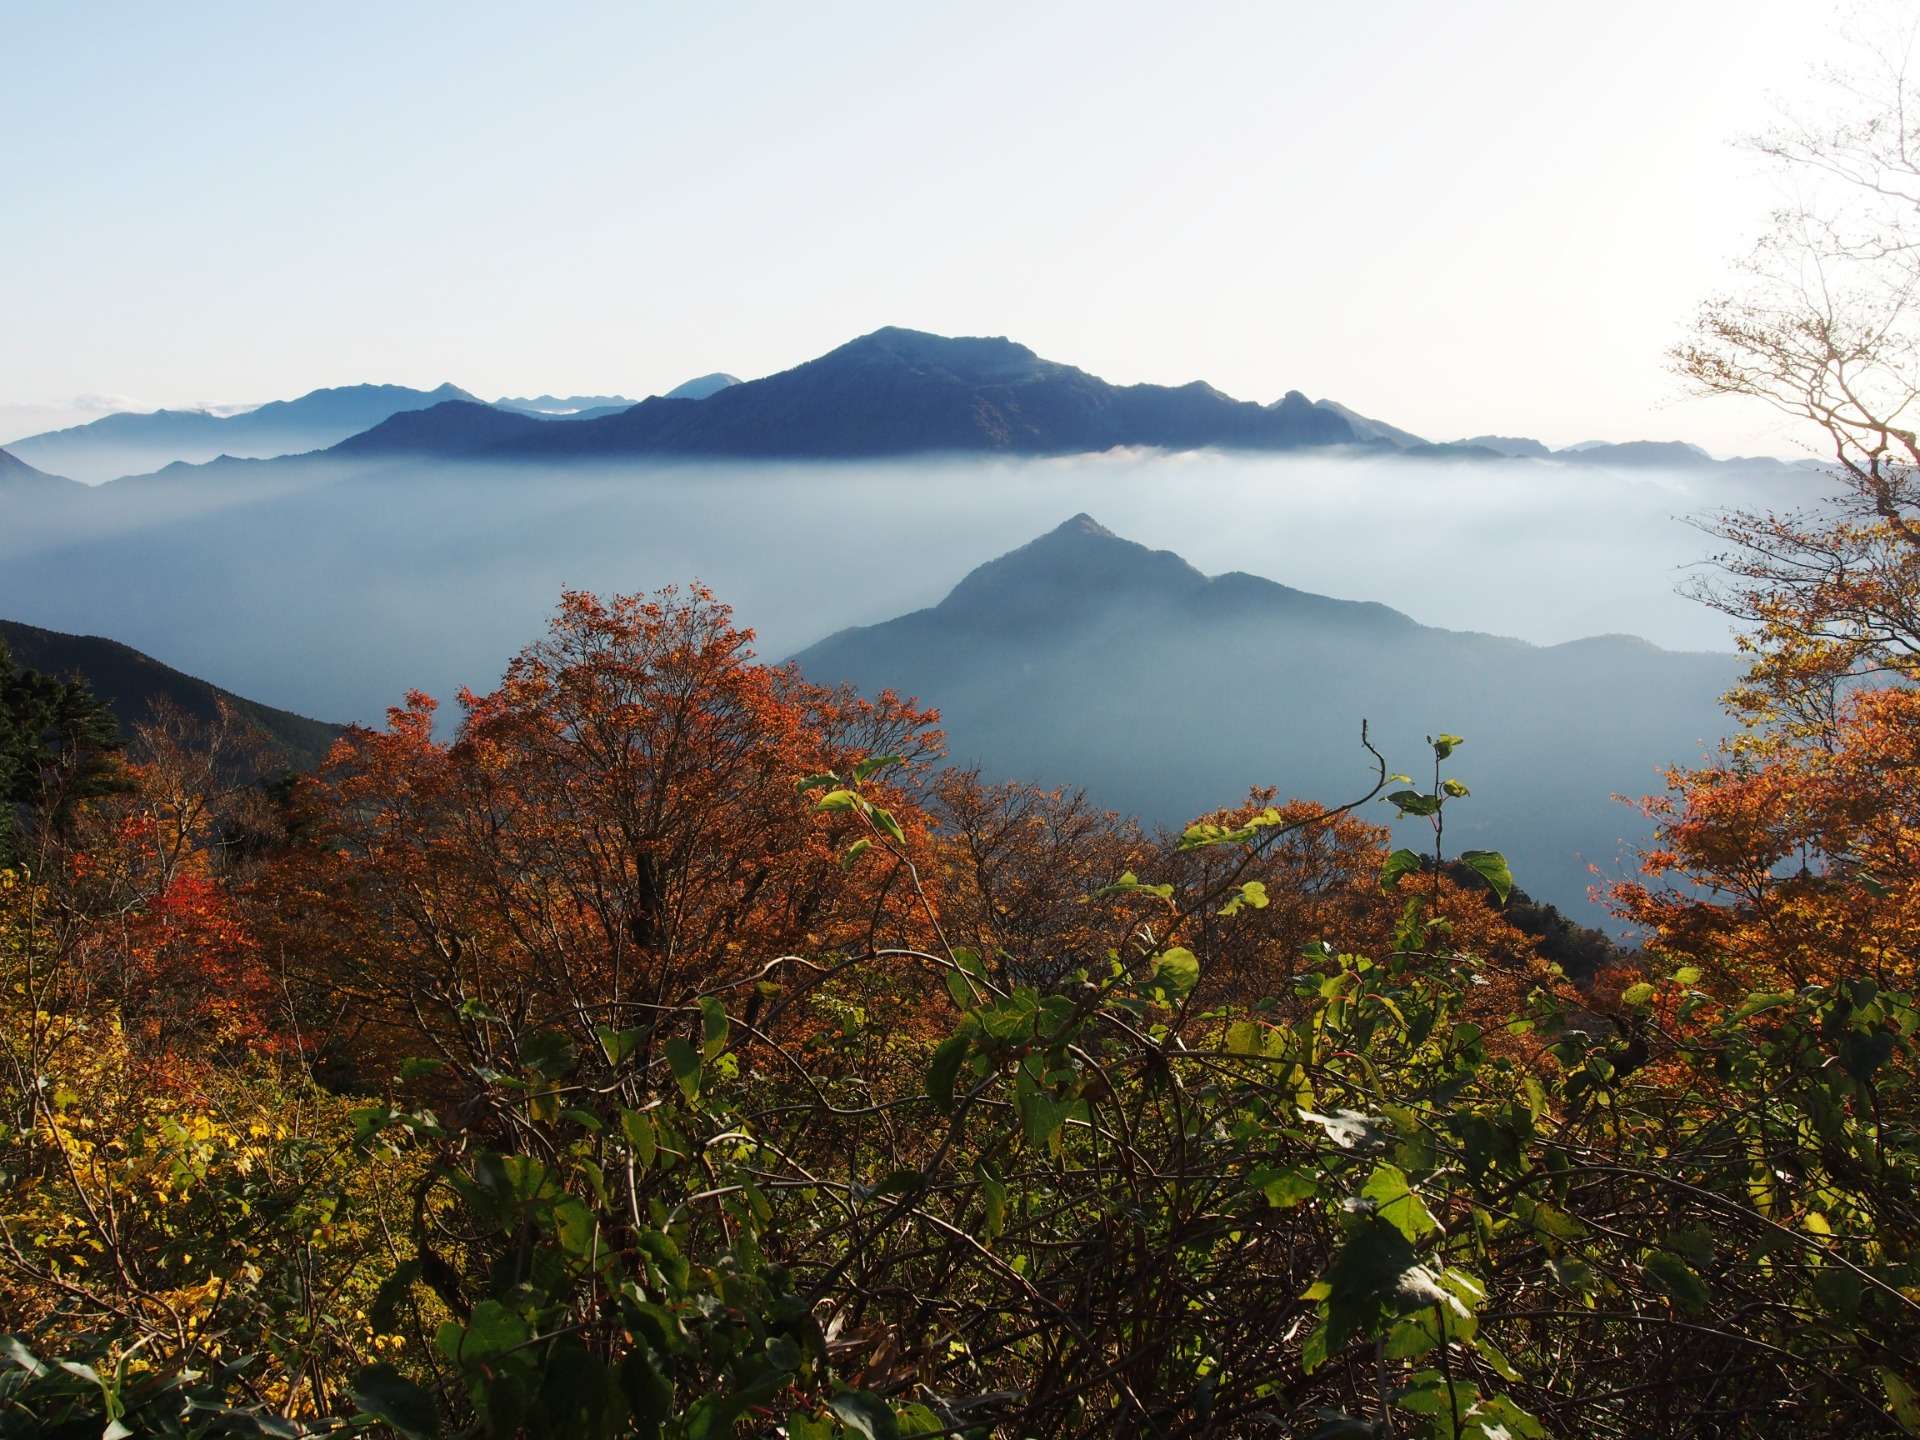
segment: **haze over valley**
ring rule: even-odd
[[[211,418],[200,428],[280,454],[195,462],[206,440],[173,435],[173,417],[115,417],[11,447],[44,460],[62,453],[92,473],[112,468],[129,433],[171,459],[156,472],[78,486],[15,465],[7,494],[15,522],[0,539],[0,612],[61,632],[107,635],[259,701],[328,720],[375,725],[413,687],[445,697],[491,684],[502,660],[538,632],[563,589],[625,594],[699,579],[735,608],[768,660],[794,655],[824,678],[910,692],[947,714],[957,759],[1012,778],[1085,786],[1095,801],[1171,825],[1262,783],[1332,803],[1356,762],[1359,721],[1403,753],[1437,727],[1482,722],[1468,763],[1485,801],[1475,822],[1512,829],[1539,854],[1538,893],[1581,912],[1591,866],[1615,868],[1648,831],[1614,796],[1655,790],[1665,765],[1698,761],[1725,731],[1716,698],[1736,674],[1727,619],[1682,591],[1706,574],[1702,516],[1796,498],[1815,471],[1775,460],[1718,461],[1684,444],[1612,444],[1562,450],[1495,434],[1437,444],[1339,405],[1294,394],[1262,407],[1205,387],[1115,387],[1005,340],[949,339],[891,328],[761,382],[704,376],[681,394],[640,403],[607,394],[479,402],[463,391],[348,387],[261,410],[283,428]],[[1100,634],[1143,626],[1139,649],[1055,638],[1041,610],[1001,626],[994,646],[938,634],[876,656],[848,653],[843,631],[934,607],[970,571],[1083,513],[1210,576],[1238,572],[1313,595],[1386,608],[1425,626],[1311,641],[1363,653],[1329,671],[1300,657],[1320,619],[1237,613],[1230,631],[1184,630],[1145,596],[1113,595]],[[1229,721],[1219,733],[1149,725],[1166,697],[1189,690]],[[1561,757],[1590,751],[1589,726],[1617,740],[1605,765],[1568,772]],[[304,450],[350,399],[367,428]],[[1166,623],[1172,656],[1202,667],[1176,678],[1145,637]],[[1576,772],[1585,802],[1532,803]],[[1652,730],[1640,702],[1652,688],[1665,697]],[[1462,643],[1477,659],[1459,669],[1445,659]],[[956,646],[985,671],[942,658]],[[1538,837],[1527,816],[1556,818]]]

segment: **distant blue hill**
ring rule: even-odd
[[[1241,572],[1208,577],[1176,555],[1117,537],[1083,513],[1031,543],[974,569],[937,606],[830,636],[792,657],[811,680],[907,694],[939,709],[955,763],[981,766],[992,777],[1083,787],[1096,803],[1172,826],[1243,799],[1251,784],[1333,804],[1365,792],[1371,761],[1359,745],[1361,721],[1392,767],[1416,771],[1427,735],[1448,731],[1468,737],[1451,767],[1473,793],[1447,813],[1447,847],[1505,850],[1523,887],[1592,924],[1589,863],[1611,870],[1626,846],[1649,838],[1646,819],[1614,798],[1656,791],[1666,765],[1696,762],[1729,727],[1717,698],[1742,670],[1737,655],[1671,652],[1630,636],[1601,636],[1554,646],[1426,626],[1385,605],[1320,596]],[[1398,844],[1432,844],[1424,826],[1396,825]],[[1361,817],[1385,825],[1394,811],[1376,804]]]
[[[560,426],[501,427],[473,405],[449,406],[436,424],[398,416],[353,443],[358,452],[480,455],[498,459],[663,455],[783,458],[859,458],[918,453],[1065,454],[1131,447],[1280,450],[1357,441],[1349,421],[1293,392],[1269,407],[1234,399],[1199,381],[1179,387],[1111,384],[1079,369],[1040,358],[1032,350],[1004,338],[953,338],[889,327],[857,339],[815,360],[766,378],[726,385],[699,399],[655,397],[612,416]]]
[[[359,385],[316,390],[294,400],[276,401],[237,415],[222,417],[201,411],[163,410],[150,413],[116,413],[83,425],[32,436],[8,443],[6,448],[27,464],[88,484],[153,471],[175,461],[202,463],[224,454],[242,458],[263,458],[327,448],[400,413],[451,401],[471,402],[475,397],[454,385],[446,384],[427,391],[392,385]]]

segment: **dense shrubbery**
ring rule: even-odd
[[[1724,963],[1655,954],[1577,990],[1501,910],[1511,882],[1498,855],[1434,865],[1348,810],[1251,801],[1162,839],[1068,797],[932,770],[935,719],[887,696],[871,704],[753,664],[723,608],[698,592],[607,604],[580,595],[442,744],[424,699],[343,743],[323,773],[269,800],[212,738],[163,724],[140,738],[118,782],[58,806],[64,743],[38,739],[16,863],[0,882],[0,1277],[0,1434],[312,1434],[385,1427],[403,1435],[998,1436],[1851,1434],[1920,1424],[1913,967],[1889,948],[1776,975],[1754,937]],[[1427,787],[1385,776],[1374,792],[1415,825],[1461,799],[1437,736]]]

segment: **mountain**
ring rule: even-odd
[[[629,407],[637,402],[630,398],[616,395],[556,397],[550,394],[536,397],[502,397],[491,403],[497,408],[560,418],[573,418],[592,411],[612,412]]]
[[[1040,359],[1033,351],[1004,338],[950,338],[888,327],[783,373],[723,387],[699,401],[656,396],[614,416],[517,432],[490,429],[471,411],[449,412],[438,430],[398,417],[377,428],[406,439],[371,442],[383,449],[507,458],[617,457],[640,455],[776,458],[867,458],[918,453],[1061,454],[1104,451],[1116,447],[1282,449],[1354,442],[1353,428],[1295,391],[1271,407],[1233,399],[1205,384],[1115,386],[1072,367]],[[420,442],[444,432],[449,448],[441,453]]]
[[[1704,464],[1717,464],[1713,457],[1699,446],[1684,442],[1662,442],[1642,440],[1616,443],[1589,441],[1554,452],[1554,458],[1581,464],[1601,464],[1663,469],[1688,468]]]
[[[722,372],[714,372],[688,380],[668,391],[663,398],[697,400],[704,399],[723,389],[742,383],[738,377]]]
[[[64,492],[75,483],[60,476],[48,474],[21,460],[6,450],[0,448],[0,494],[11,496],[16,494]]]
[[[329,456],[353,458],[370,456],[420,454],[455,458],[485,452],[543,431],[553,423],[553,418],[492,406],[479,402],[454,400],[423,409],[400,412],[369,429],[331,446]]]
[[[1478,448],[1517,458],[1550,458],[1554,452],[1542,442],[1529,437],[1511,437],[1492,435],[1478,435],[1456,442],[1459,446]]]
[[[1455,731],[1469,740],[1449,767],[1474,793],[1447,812],[1446,847],[1503,849],[1525,889],[1577,915],[1588,914],[1589,863],[1608,869],[1649,833],[1643,818],[1611,797],[1658,790],[1662,766],[1697,760],[1728,728],[1717,699],[1740,670],[1736,656],[1669,652],[1628,636],[1602,636],[1545,648],[1491,635],[1431,628],[1383,605],[1328,598],[1239,572],[1209,578],[1175,555],[1118,538],[1083,513],[1034,542],[972,571],[935,607],[833,635],[793,657],[811,680],[907,693],[939,708],[956,762],[980,764],[994,776],[1084,786],[1097,802],[1172,826],[1242,798],[1251,784],[1336,804],[1366,791],[1370,778],[1360,722],[1392,767],[1420,773],[1427,735]],[[1432,835],[1401,821],[1395,842],[1420,848]],[[1376,802],[1365,817],[1384,824],[1394,812]]]
[[[151,717],[154,702],[164,700],[197,719],[212,720],[222,703],[265,734],[293,767],[309,770],[318,764],[343,728],[250,701],[175,670],[130,647],[108,639],[65,634],[0,619],[0,641],[22,666],[58,676],[79,676],[111,708],[125,733]]]
[[[78,426],[27,437],[6,446],[22,461],[88,483],[154,471],[173,461],[204,462],[225,454],[241,458],[263,458],[322,449],[378,424],[393,415],[450,401],[473,401],[473,396],[449,383],[428,391],[390,385],[362,385],[316,390],[293,400],[272,402],[242,413],[223,417],[202,410],[160,410],[149,414],[121,412]]]
[[[1325,398],[1314,402],[1316,406],[1339,416],[1351,426],[1356,436],[1364,440],[1379,440],[1401,448],[1417,449],[1429,446],[1431,442],[1398,427],[1363,415],[1338,402]]]

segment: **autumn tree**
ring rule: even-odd
[[[1750,671],[1728,699],[1745,727],[1713,766],[1673,772],[1668,793],[1650,805],[1661,829],[1642,878],[1617,889],[1617,904],[1667,951],[1708,964],[1729,959],[1742,977],[1800,982],[1865,964],[1884,979],[1912,979],[1909,936],[1920,892],[1909,836],[1918,821],[1910,777],[1920,715],[1903,692],[1920,677],[1920,461],[1912,411],[1920,392],[1920,93],[1910,75],[1912,18],[1891,4],[1872,11],[1853,35],[1849,62],[1827,75],[1823,108],[1792,115],[1752,143],[1791,183],[1800,198],[1782,211],[1747,263],[1747,288],[1707,302],[1673,363],[1701,394],[1754,399],[1806,425],[1834,462],[1830,494],[1796,511],[1733,511],[1713,527],[1728,547],[1699,593],[1741,622]]]
[[[464,714],[451,741],[436,737],[436,705],[422,694],[392,712],[385,732],[356,731],[342,742],[307,798],[316,835],[275,882],[275,915],[288,932],[278,942],[308,955],[311,992],[341,1001],[333,1021],[426,1031],[451,1059],[497,1063],[521,1027],[562,1022],[586,1045],[597,1027],[675,1004],[720,976],[742,987],[778,983],[776,957],[919,935],[931,918],[923,880],[880,856],[842,871],[863,829],[857,816],[820,805],[797,781],[888,754],[901,780],[923,768],[939,741],[930,716],[886,694],[872,701],[810,685],[792,671],[759,665],[727,609],[698,587],[641,598],[567,594],[546,638],[517,655],[495,692],[460,696]],[[924,823],[905,793],[877,777],[887,821],[910,848],[924,844]]]

